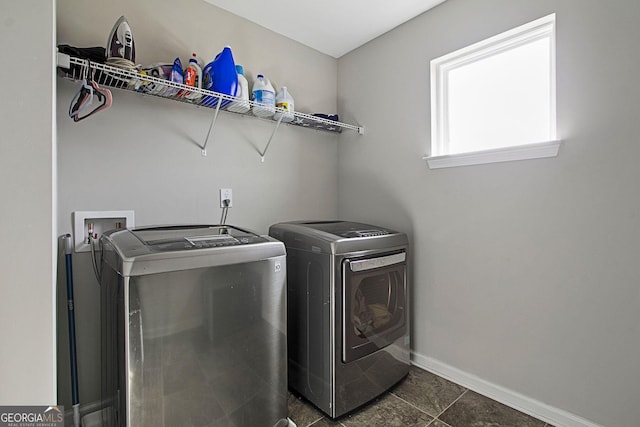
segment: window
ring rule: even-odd
[[[431,155],[426,158],[432,168],[556,156],[560,144],[556,139],[555,98],[555,13],[431,61],[431,122],[432,128]]]

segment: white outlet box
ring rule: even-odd
[[[88,242],[89,232],[89,225],[91,224],[93,228],[93,232],[98,240],[104,232],[118,228],[134,228],[134,210],[127,211],[79,211],[73,212],[73,218],[74,244],[75,252],[90,252],[90,246]]]
[[[220,190],[220,207],[223,208],[225,207],[224,202],[224,200],[229,200],[228,208],[233,206],[232,191],[232,189],[228,188],[223,188],[221,189]]]

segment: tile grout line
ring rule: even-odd
[[[465,388],[465,391],[458,396],[455,400],[442,411],[440,412],[436,418],[437,419],[449,409],[466,394],[469,390],[470,389]]]
[[[421,408],[410,402],[404,399],[392,392],[388,393],[392,395],[403,402],[434,419],[434,421],[437,417],[429,413]]]
[[[434,418],[426,427],[429,427],[433,425],[436,421],[440,424],[445,426],[446,427],[452,427],[447,423],[446,423],[438,418]]]
[[[470,390],[468,388],[464,388],[464,391],[451,403],[444,409],[435,416],[431,414],[412,403],[402,398],[391,391],[386,392],[399,400],[405,403],[432,418],[432,419],[427,426],[431,425],[435,420],[448,425],[448,424],[438,418],[450,408]],[[311,427],[326,417],[324,415],[307,425],[307,427]],[[341,421],[337,421],[341,426],[346,427]]]
[[[409,402],[390,391],[389,393],[395,397],[413,407],[423,413],[433,418],[427,426],[431,425],[436,419],[440,422],[448,426],[450,425],[439,419],[440,416],[445,412],[467,393],[470,389],[465,388],[465,390],[450,404],[436,416],[434,416],[417,406]]]
[[[413,404],[409,402],[397,395],[392,391],[388,391],[388,393],[394,396],[400,400],[404,402],[417,409],[423,413],[433,418],[434,420],[437,419],[442,422],[439,418],[442,414],[448,410],[452,406],[469,391],[469,389],[460,385],[456,383],[459,386],[465,390],[450,404],[443,410],[435,416],[432,415],[426,411]],[[432,420],[429,425],[434,421]],[[437,376],[439,375],[433,374]]]
[[[308,424],[306,427],[311,427],[315,424],[321,420],[325,418],[323,414],[322,416],[314,421]]]

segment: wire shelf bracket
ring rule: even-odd
[[[260,154],[261,158],[261,162],[265,163],[264,162],[266,153],[281,123],[284,116],[282,113],[277,121],[275,126],[267,143],[264,149],[263,150]]]
[[[221,102],[218,102],[216,107],[215,110],[208,132],[201,150],[202,156],[206,156],[207,152],[206,148],[210,137],[215,126],[215,125],[220,109]]]

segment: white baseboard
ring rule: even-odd
[[[439,361],[435,359],[412,352],[412,364],[423,369],[506,405],[557,427],[603,427],[590,421],[563,410],[551,406],[501,386],[492,383]]]

